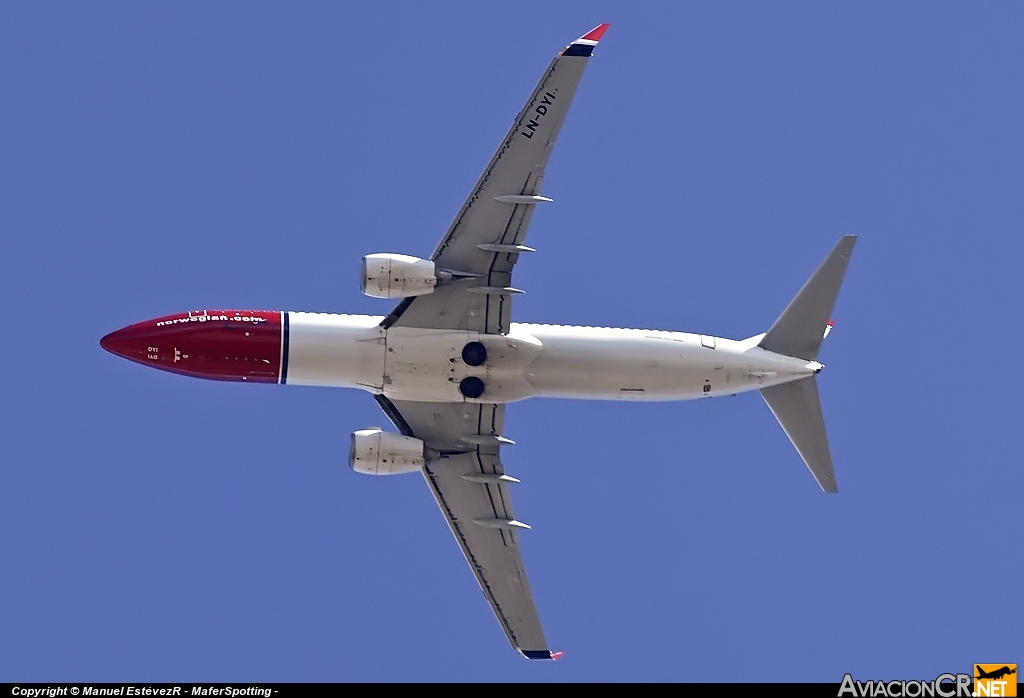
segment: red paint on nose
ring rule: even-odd
[[[126,358],[130,358],[132,347],[129,328],[125,328],[108,334],[101,339],[100,344],[102,348],[111,353]]]
[[[244,311],[208,310],[168,316],[130,325],[107,335],[100,340],[101,348],[126,359],[173,373],[215,380],[273,383],[280,382],[284,337],[281,311]]]

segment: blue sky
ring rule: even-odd
[[[0,293],[8,311],[0,358],[8,372],[0,392],[0,680],[311,681],[378,680],[811,680],[929,678],[979,662],[1021,662],[1020,369],[1024,183],[1024,6],[1012,3],[558,3],[554,5],[327,3],[8,3],[0,6]],[[558,663],[527,663],[510,649],[420,477],[365,478],[346,467],[350,431],[387,422],[368,394],[327,389],[220,384],[151,371],[102,352],[99,337],[131,322],[192,308],[231,307],[385,314],[392,304],[358,294],[359,258],[374,251],[429,255],[553,53],[603,20],[612,24],[587,69],[548,169],[544,193],[557,201],[535,215],[527,243],[539,249],[516,270],[516,320],[693,331],[742,338],[765,330],[843,233],[861,235],[825,346],[820,384],[841,494],[822,494],[757,394],[671,405],[530,400],[508,409],[506,467],[524,482],[514,490],[526,563],[549,642],[567,655]]]

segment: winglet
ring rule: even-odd
[[[610,25],[609,23],[603,23],[595,28],[572,43],[562,51],[562,56],[590,57],[595,46],[605,33]]]
[[[609,27],[611,23],[603,23],[598,26],[583,36],[582,36],[580,40],[584,40],[598,42],[603,36]]]
[[[556,661],[564,655],[563,651],[556,652],[552,652],[549,650],[525,650],[519,649],[521,654],[528,659],[535,660],[551,660]]]

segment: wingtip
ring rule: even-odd
[[[603,23],[573,42],[562,51],[561,55],[565,57],[574,57],[589,58],[592,54],[595,47],[610,25],[607,23]]]
[[[580,38],[581,40],[585,40],[597,42],[601,39],[609,27],[611,23],[602,23]]]
[[[552,652],[549,650],[519,650],[524,657],[533,660],[549,660],[556,661],[566,654],[562,651]]]

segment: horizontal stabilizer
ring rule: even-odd
[[[767,404],[822,489],[831,493],[838,492],[815,376],[799,380],[766,388],[760,391]]]
[[[840,241],[765,335],[759,346],[769,351],[810,361],[816,360],[856,240],[856,235],[845,235]]]

